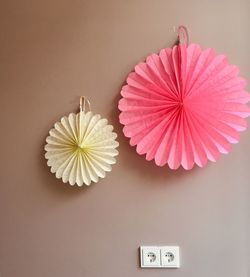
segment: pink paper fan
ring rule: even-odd
[[[121,93],[123,97],[119,102],[120,121],[124,126],[123,131],[126,137],[130,138],[130,146],[136,146],[136,151],[140,154],[146,154],[146,160],[155,160],[156,165],[163,166],[168,163],[170,169],[176,169],[181,165],[188,170],[195,164],[201,167],[206,166],[207,160],[216,161],[222,153],[229,153],[232,143],[239,142],[239,132],[245,130],[247,126],[245,118],[250,115],[250,109],[246,104],[250,99],[249,93],[245,91],[246,81],[238,75],[239,71],[237,67],[228,63],[227,58],[223,55],[216,55],[213,49],[202,50],[198,44],[187,44],[187,31],[184,26],[180,26],[178,32],[179,44],[171,48],[162,49],[159,54],[153,54],[147,57],[146,61],[135,66],[134,72],[130,73],[127,79],[127,83],[122,89]]]

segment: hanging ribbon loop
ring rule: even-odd
[[[80,108],[80,112],[86,112],[86,106],[89,112],[90,110],[91,112],[91,106],[90,102],[85,96],[81,96],[80,99],[80,106],[79,104]]]
[[[186,27],[182,25],[181,24],[178,28],[178,38],[179,44],[183,44],[188,45],[189,43],[189,38],[188,31]]]

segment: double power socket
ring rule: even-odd
[[[177,246],[141,246],[140,249],[140,253],[141,267],[146,268],[179,268],[180,266],[180,262],[179,247]]]

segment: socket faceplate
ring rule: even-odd
[[[141,246],[140,249],[140,253],[141,267],[144,268],[179,268],[180,266],[180,262],[179,247],[177,246]]]

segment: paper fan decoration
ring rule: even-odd
[[[237,67],[228,63],[226,56],[216,54],[214,50],[210,48],[204,50],[197,44],[188,44],[188,35],[185,26],[180,26],[178,30],[179,44],[171,48],[162,49],[159,54],[153,54],[147,57],[145,61],[135,66],[134,72],[130,73],[127,79],[127,83],[122,89],[121,93],[123,98],[119,101],[119,108],[121,112],[119,119],[124,126],[123,131],[126,137],[130,138],[130,146],[135,146],[138,154],[146,154],[146,160],[154,160],[157,166],[168,164],[171,169],[177,169],[180,165],[189,171],[196,163],[199,167],[205,166],[208,160],[215,161],[219,158],[220,153],[229,153],[232,144],[239,141],[239,132],[245,130],[247,126],[245,119],[250,115],[250,109],[246,104],[250,99],[249,93],[245,91],[246,81],[238,75],[239,71]]]
[[[51,172],[55,174],[57,178],[61,178],[64,183],[69,182],[70,186],[76,184],[81,187],[84,184],[89,185],[92,181],[97,183],[99,178],[104,178],[106,174],[106,171],[111,171],[111,165],[116,163],[116,161],[114,157],[118,155],[118,151],[116,149],[119,145],[117,141],[115,140],[117,136],[113,131],[113,126],[109,125],[107,119],[102,118],[99,114],[94,114],[90,111],[86,112],[86,100],[89,105],[89,111],[90,109],[90,102],[83,97],[80,97],[80,112],[76,114],[72,113],[67,117],[63,117],[60,122],[55,123],[54,128],[49,131],[49,135],[46,139],[47,143],[45,147],[46,153],[44,158],[48,159],[47,163],[51,168]]]

